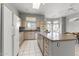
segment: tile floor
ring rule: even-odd
[[[18,56],[42,56],[42,54],[38,46],[37,41],[38,40],[25,40],[20,48],[20,52],[19,52]]]

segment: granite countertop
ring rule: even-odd
[[[60,35],[62,34],[58,35],[55,33],[39,33],[41,32],[37,33],[48,39],[54,41],[65,41],[76,40],[77,39],[75,35],[71,34],[66,34]]]

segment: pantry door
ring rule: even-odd
[[[3,47],[2,51],[3,49],[3,55],[6,56],[12,56],[12,11],[8,9],[5,5],[2,5],[2,41],[3,45],[2,43]]]

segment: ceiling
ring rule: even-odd
[[[79,12],[79,4],[77,3],[45,3],[43,4],[42,2],[39,9],[33,9],[33,4],[31,3],[11,3],[12,6],[16,8],[19,12],[29,13],[36,14],[41,14],[45,15],[46,18],[55,18],[60,17],[64,15],[69,15],[70,14]]]

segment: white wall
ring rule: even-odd
[[[79,32],[79,21],[75,22],[76,21],[70,22],[68,21],[70,20],[66,20],[66,32]]]
[[[75,18],[75,17],[79,17],[79,12],[73,14],[71,14],[67,16],[68,19]]]
[[[10,3],[5,3],[5,4],[11,11],[17,15],[19,15],[19,13],[17,9],[13,7]]]
[[[44,15],[36,14],[24,13],[19,13],[19,15],[22,20],[26,20],[26,17],[32,16],[30,17],[36,17],[37,20],[44,20]]]
[[[77,17],[79,17],[79,13],[75,13],[75,14],[68,15],[66,21],[66,32],[79,32],[79,21],[75,22],[76,21],[70,22],[68,21],[71,19]]]

